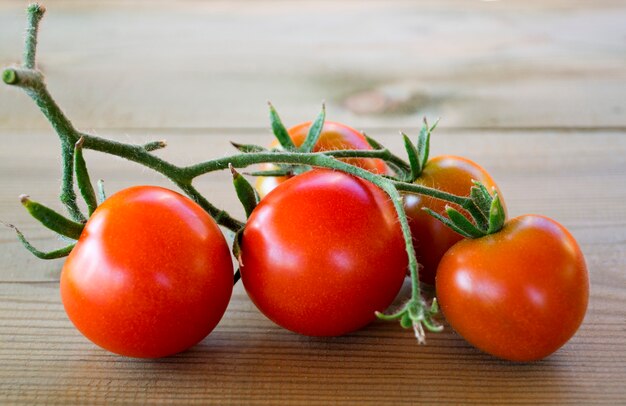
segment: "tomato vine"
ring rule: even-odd
[[[77,130],[48,91],[43,73],[36,66],[37,30],[45,11],[44,7],[34,4],[28,7],[28,25],[22,65],[4,69],[1,76],[6,84],[21,87],[41,110],[57,134],[61,145],[62,171],[60,200],[66,208],[70,219],[26,198],[21,200],[31,213],[37,212],[36,218],[49,228],[72,239],[77,239],[77,233],[98,204],[104,197],[102,182],[98,182],[98,194],[93,189],[82,154],[82,149],[88,149],[124,158],[156,171],[169,179],[213,217],[218,224],[237,233],[246,224],[214,205],[193,186],[193,180],[201,175],[230,168],[246,168],[253,164],[270,163],[287,166],[289,170],[303,166],[322,167],[344,172],[373,183],[388,195],[396,211],[405,244],[412,283],[412,295],[398,312],[390,315],[378,314],[381,319],[398,319],[405,328],[412,327],[419,341],[424,342],[424,327],[434,332],[442,329],[432,318],[438,311],[436,300],[428,307],[422,296],[418,274],[419,267],[415,254],[409,225],[404,211],[401,193],[418,193],[456,204],[469,212],[476,224],[457,216],[457,211],[448,211],[450,219],[439,216],[441,220],[467,234],[475,234],[477,230],[484,233],[497,231],[504,221],[498,212],[499,200],[478,183],[469,196],[460,196],[412,183],[422,170],[427,139],[433,128],[425,122],[416,146],[403,134],[410,162],[405,161],[371,138],[366,138],[374,150],[345,150],[310,152],[319,135],[325,119],[325,108],[318,116],[302,146],[295,148],[274,107],[270,105],[271,127],[284,149],[270,150],[256,146],[233,144],[240,152],[236,154],[187,166],[178,166],[157,156],[153,152],[166,146],[164,141],[156,141],[142,145],[117,142]],[[377,158],[383,160],[396,170],[396,177],[379,175],[341,161],[339,158]],[[41,258],[57,258],[69,254],[73,245],[48,253],[37,251],[16,228],[19,238],[29,251]],[[79,207],[74,186],[75,181],[90,212],[86,216]]]

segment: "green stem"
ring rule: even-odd
[[[98,205],[96,194],[93,188],[87,166],[82,153],[82,147],[84,142],[84,138],[80,138],[78,142],[75,144],[74,153],[74,163],[77,185],[80,192],[87,206],[89,217],[95,211]]]
[[[26,32],[24,55],[23,56],[23,66],[26,68],[31,69],[35,68],[36,58],[37,36],[39,24],[45,12],[45,8],[38,4],[32,4],[27,7],[28,17],[28,24]]]
[[[428,196],[452,203],[458,204],[464,208],[471,203],[471,199],[467,197],[455,195],[447,192],[432,188],[416,184],[397,181],[395,181],[394,185],[398,191],[402,191],[414,194],[420,194]]]
[[[80,137],[69,120],[56,103],[48,91],[44,82],[43,77],[39,71],[19,69],[13,69],[15,73],[15,80],[12,84],[22,87],[38,106],[58,135],[61,141],[62,169],[62,183],[60,197],[61,202],[65,205],[72,218],[77,221],[85,221],[85,217],[80,210],[76,201],[76,196],[73,185],[73,174],[74,146]]]
[[[324,151],[324,154],[332,156],[336,158],[378,158],[394,165],[404,171],[410,171],[409,165],[403,160],[389,151],[390,150],[386,149],[368,150],[340,150]]]

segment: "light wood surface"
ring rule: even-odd
[[[401,154],[400,129],[415,135],[422,115],[442,117],[441,129],[433,136],[433,155],[448,153],[467,156],[488,168],[503,190],[511,216],[535,212],[553,217],[571,230],[585,253],[591,280],[591,299],[586,319],[576,336],[549,359],[529,364],[506,363],[474,350],[448,327],[442,334],[429,334],[427,346],[418,346],[410,333],[394,323],[376,322],[355,334],[331,339],[314,339],[286,332],[261,316],[238,283],[224,319],[210,336],[187,352],[161,360],[133,360],[106,353],[83,338],[68,321],[60,301],[58,279],[63,260],[40,261],[23,250],[11,230],[0,228],[0,404],[137,403],[261,404],[334,403],[375,404],[459,403],[626,404],[626,39],[626,4],[619,1],[480,2],[476,1],[343,1],[305,2],[47,2],[48,13],[42,25],[39,58],[51,90],[79,128],[119,140],[139,142],[166,138],[169,146],[158,154],[177,163],[191,163],[232,153],[229,141],[264,144],[270,141],[265,100],[272,99],[290,125],[314,117],[323,98],[328,104],[328,118],[353,124]],[[18,89],[0,87],[0,220],[16,224],[41,248],[61,246],[58,240],[28,217],[16,198],[23,192],[58,209],[59,172],[58,140],[30,100]],[[94,178],[104,178],[109,192],[140,183],[168,185],[168,181],[134,164],[89,151],[85,154]],[[25,19],[22,1],[0,2],[0,66],[19,61]],[[199,178],[198,186],[215,204],[243,217],[226,172]]]

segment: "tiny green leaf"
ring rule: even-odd
[[[74,167],[76,178],[78,188],[87,206],[89,217],[94,212],[98,205],[96,195],[92,185],[82,151],[83,151],[82,147],[84,142],[84,137],[81,137],[75,145],[74,156]]]
[[[411,171],[411,178],[408,180],[411,182],[418,178],[421,173],[422,169],[419,159],[418,155],[418,151],[409,138],[405,133],[401,133],[403,137],[405,148],[407,152],[408,157]]]
[[[321,111],[314,122],[312,124],[305,140],[301,146],[300,149],[301,152],[311,152],[315,146],[322,132],[325,120],[326,111],[325,110],[325,106],[323,103]]]
[[[41,224],[55,232],[75,240],[78,240],[83,230],[84,225],[73,221],[65,217],[51,209],[39,203],[30,200],[28,196],[24,195],[20,195],[20,200],[23,205],[34,218],[38,220]]]
[[[268,102],[270,110],[270,119],[273,132],[282,147],[287,150],[295,150],[296,148],[293,142],[281,120],[277,112],[272,104]]]
[[[454,231],[463,236],[467,238],[474,238],[473,236],[457,226],[456,224],[449,219],[430,209],[425,207],[423,210],[433,217],[440,221],[445,225]]]
[[[235,148],[241,152],[246,153],[262,152],[267,151],[267,149],[263,147],[257,145],[251,144],[241,144],[233,142],[230,143],[235,147]]]
[[[244,228],[242,228],[236,232],[233,240],[232,253],[241,268],[243,264],[241,253],[241,239]],[[235,284],[240,276],[239,268],[234,276],[235,280],[234,282]]]
[[[365,138],[368,143],[373,149],[377,150],[381,150],[385,149],[385,147],[377,141],[374,139],[368,136],[366,133],[362,132],[362,134]]]
[[[411,316],[409,312],[405,312],[400,319],[400,324],[403,328],[407,329],[412,327],[413,322],[412,321]]]
[[[424,122],[419,135],[417,144],[417,148],[419,156],[420,170],[419,176],[424,167],[425,167],[429,157],[430,139],[431,131],[429,128],[426,118],[424,118]]]
[[[495,233],[501,230],[506,220],[506,214],[498,194],[494,187],[493,195],[493,199],[489,213],[489,228],[488,226],[487,234]]]
[[[474,201],[475,205],[479,208],[481,212],[485,213],[489,213],[489,212],[493,198],[489,193],[484,185],[480,182],[473,180],[474,186],[471,187],[470,192],[470,198]]]
[[[41,251],[36,248],[27,240],[23,234],[18,228],[11,224],[0,222],[6,226],[13,229],[16,233],[18,238],[25,248],[35,256],[40,259],[48,260],[61,258],[67,256],[72,250],[75,245],[76,244],[72,244],[62,248],[55,250],[47,252]]]
[[[472,223],[462,214],[457,210],[450,206],[446,206],[446,212],[453,223],[460,229],[464,231],[464,235],[469,235],[473,238],[479,238],[485,235],[485,233],[479,229]]]
[[[257,205],[260,199],[257,192],[247,180],[240,174],[235,170],[233,166],[229,164],[230,169],[233,177],[233,183],[238,197],[243,206],[246,213],[246,217],[249,217],[252,212]]]

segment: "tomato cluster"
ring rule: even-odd
[[[233,275],[232,255],[220,229],[208,212],[236,233],[233,248],[246,292],[262,313],[281,326],[298,333],[315,336],[343,335],[365,326],[389,306],[400,289],[408,267],[413,287],[411,298],[395,313],[379,315],[383,319],[398,319],[403,327],[413,327],[421,340],[424,330],[438,330],[432,317],[438,307],[435,300],[428,309],[421,295],[419,280],[435,286],[437,300],[449,324],[471,344],[495,356],[514,361],[532,361],[548,356],[571,338],[581,324],[588,304],[589,284],[585,260],[574,238],[563,226],[543,216],[525,215],[506,221],[506,210],[498,187],[482,167],[462,157],[445,156],[428,159],[431,126],[425,121],[416,145],[403,133],[408,163],[347,125],[325,121],[325,107],[316,120],[286,130],[272,105],[269,111],[277,141],[270,148],[235,144],[244,154],[229,158],[242,166],[267,161],[257,182],[258,192],[223,159],[181,168],[151,154],[165,144],[127,145],[76,131],[51,98],[35,60],[36,33],[44,9],[36,4],[29,7],[29,32],[22,67],[3,70],[3,82],[24,88],[45,114],[63,142],[62,199],[71,219],[23,196],[20,200],[32,216],[54,231],[77,242],[49,253],[37,250],[15,229],[24,246],[39,258],[56,259],[69,254],[62,271],[60,288],[63,304],[70,319],[89,340],[113,352],[132,357],[163,357],[180,352],[198,343],[216,327],[225,312],[238,274]],[[83,146],[135,161],[166,175],[200,204],[167,189],[147,186],[125,189],[98,204],[82,153]],[[226,162],[233,170],[235,189],[249,216],[246,226],[208,203],[191,184],[196,176],[225,167]],[[74,178],[90,215],[87,221],[75,198]],[[435,196],[450,203],[424,196],[399,196],[399,190]],[[255,150],[261,154],[252,160],[238,159]],[[310,168],[322,165],[336,170]]]
[[[233,287],[233,266],[228,246],[216,223],[201,207],[182,195],[162,188],[145,186],[126,189],[106,199],[92,214],[65,264],[61,278],[61,296],[69,318],[88,339],[113,352],[132,357],[159,357],[174,354],[195,345],[213,330],[225,312]],[[294,176],[259,176],[256,186],[263,197],[253,210],[237,240],[241,279],[250,298],[263,314],[280,326],[301,334],[313,336],[338,336],[363,328],[394,301],[406,275],[408,260],[403,236],[395,208],[387,194],[370,182],[337,170],[316,169]],[[583,256],[573,237],[559,224],[542,216],[528,215],[509,220],[502,229],[474,239],[464,238],[424,210],[442,217],[452,208],[470,221],[473,216],[463,207],[426,196],[406,193],[403,200],[423,283],[435,285],[437,298],[448,323],[470,343],[490,354],[509,360],[526,361],[543,358],[562,346],[576,332],[585,314],[588,298],[588,276]],[[502,196],[491,176],[479,165],[463,157],[441,156],[429,159],[426,155],[413,183],[465,197],[477,181]],[[325,122],[313,151],[344,149],[372,150],[368,141],[362,134],[344,124]],[[377,174],[395,174],[380,158],[352,158],[344,161]],[[312,123],[303,123],[287,131],[296,148],[304,142]]]

